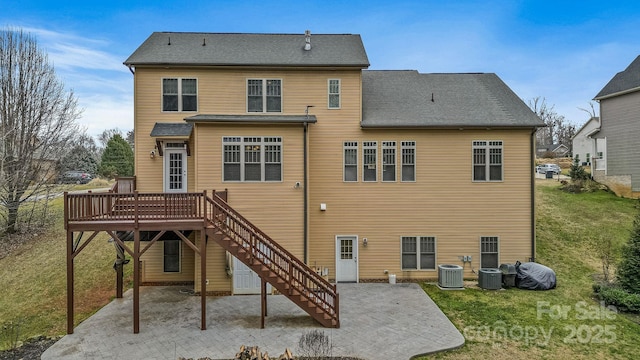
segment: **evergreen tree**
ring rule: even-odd
[[[569,174],[569,175],[573,182],[577,181],[586,180],[590,177],[589,176],[588,174],[580,164],[579,161],[577,154],[575,158],[572,163]]]
[[[639,211],[634,220],[632,233],[628,243],[624,246],[622,260],[617,272],[618,283],[626,290],[632,293],[640,294],[640,212]],[[640,205],[640,204],[636,207],[640,210]]]
[[[117,176],[133,176],[134,172],[134,157],[133,152],[130,146],[120,134],[114,134],[108,142],[106,147],[104,150],[99,168],[99,174],[107,178],[113,178]]]

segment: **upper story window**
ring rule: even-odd
[[[247,79],[247,112],[282,112],[282,81],[279,79]]]
[[[328,79],[328,109],[339,109],[341,106],[340,91],[341,93],[340,79]]]
[[[401,181],[406,182],[412,182],[416,180],[415,174],[416,156],[416,141],[401,141],[401,150],[402,168]]]
[[[162,101],[162,110],[167,112],[178,111],[197,111],[197,80],[192,78],[164,78],[162,81],[162,90],[163,94]]]
[[[346,141],[343,144],[343,160],[344,166],[343,177],[343,181],[348,182],[357,182],[358,164],[358,142]]]
[[[223,137],[223,181],[261,182],[282,181],[282,137]]]
[[[382,141],[382,181],[392,182],[396,181],[396,141]]]
[[[377,181],[377,141],[364,141],[363,144],[363,181],[368,182],[373,182]]]
[[[473,141],[473,181],[503,181],[503,141]]]

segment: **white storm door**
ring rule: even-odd
[[[260,294],[261,292],[260,285],[261,287],[261,281],[260,277],[247,266],[236,258],[234,256],[233,269],[233,294]],[[268,288],[266,293],[270,293],[270,288]]]
[[[171,148],[165,150],[164,159],[164,192],[171,193],[187,192],[187,154],[185,149],[169,149]]]
[[[358,243],[357,236],[336,236],[336,282],[358,282],[358,264],[357,257]]]

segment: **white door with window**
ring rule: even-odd
[[[175,149],[167,147],[164,153],[164,192],[171,193],[187,192],[187,154],[185,149]]]
[[[259,276],[246,265],[234,257],[233,264],[233,294],[260,294],[261,292],[260,285],[261,287],[261,280]],[[267,293],[271,293],[271,286],[267,283]]]
[[[336,236],[336,282],[358,282],[358,263],[357,259],[358,241],[358,236]]]

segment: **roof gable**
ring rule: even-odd
[[[595,97],[594,99],[597,100],[604,98],[623,94],[627,92],[640,90],[640,56],[638,56],[625,70],[616,74]]]
[[[132,66],[145,65],[225,66],[321,66],[366,68],[370,65],[360,36],[349,34],[314,34],[310,36],[311,50],[305,50],[305,34],[256,34],[220,33],[154,32],[134,52],[123,64]]]
[[[363,71],[363,110],[362,127],[536,127],[545,125],[516,94],[493,73],[444,74],[422,74],[415,71]]]

